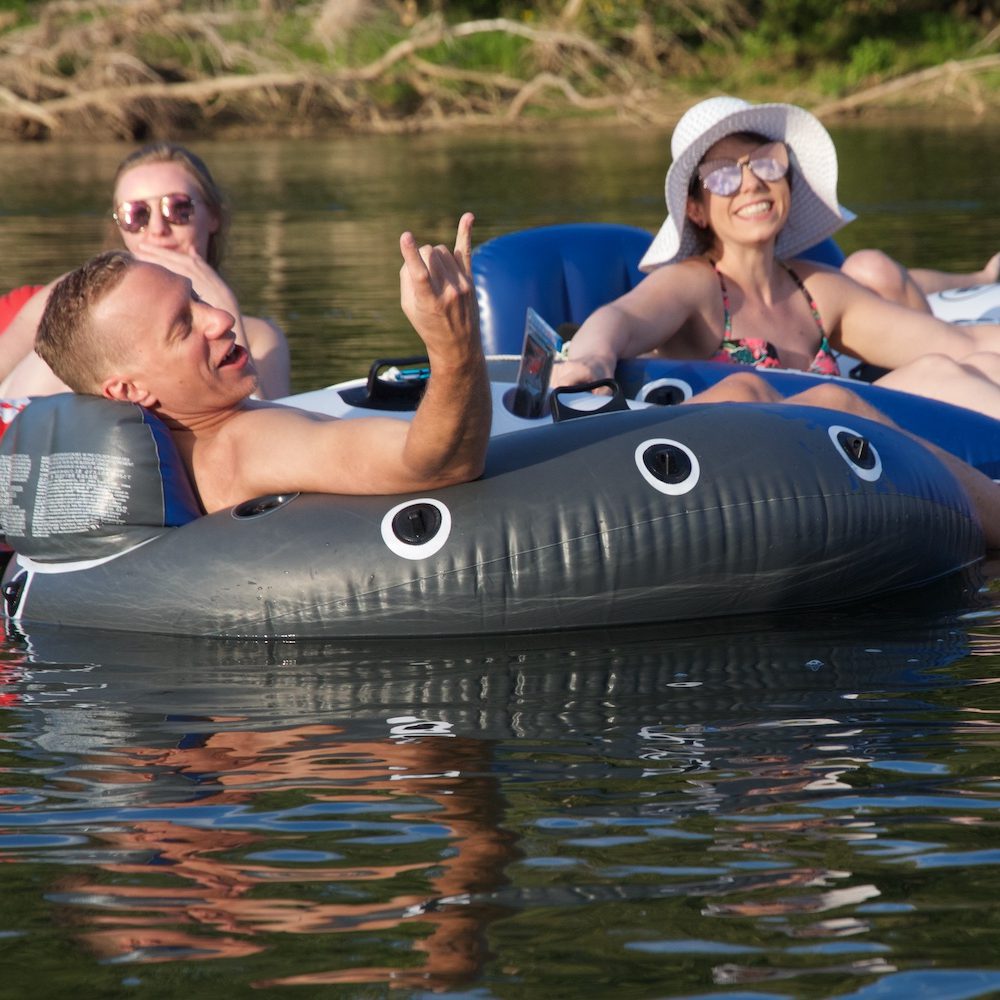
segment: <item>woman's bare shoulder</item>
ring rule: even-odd
[[[640,289],[646,286],[646,291],[661,294],[669,293],[674,298],[679,297],[688,301],[700,299],[708,289],[716,287],[718,280],[715,275],[711,263],[700,257],[692,257],[679,262],[665,265],[652,271],[636,288]]]

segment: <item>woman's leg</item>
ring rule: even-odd
[[[970,287],[977,285],[1000,282],[1000,251],[991,257],[980,271],[956,273],[914,268],[910,270],[911,277],[925,295],[950,289]]]
[[[960,362],[942,355],[926,355],[887,373],[874,383],[883,387],[920,395],[977,411],[1000,420],[1000,354],[985,352],[966,357]]]
[[[783,396],[769,385],[766,381],[751,370],[737,371],[693,397],[686,402],[701,403],[728,402],[783,402]]]
[[[842,272],[887,300],[927,313],[931,311],[924,292],[906,267],[879,250],[868,249],[858,251],[848,256],[841,267]]]
[[[909,269],[880,250],[864,249],[849,255],[841,267],[842,271],[883,298],[926,312],[931,311],[925,297],[931,293],[1000,281],[1000,252],[993,255],[980,270],[971,272],[949,272],[920,268]]]
[[[987,548],[991,550],[1000,549],[1000,485],[955,456],[901,428],[892,420],[848,388],[833,382],[822,382],[796,395],[784,399],[760,377],[750,372],[741,372],[728,377],[687,402],[781,402],[818,407],[863,417],[898,430],[929,450],[955,477],[965,490],[981,524]]]

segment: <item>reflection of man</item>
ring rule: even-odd
[[[114,916],[97,916],[84,934],[92,949],[111,959],[238,958],[264,950],[276,934],[350,934],[355,938],[350,954],[378,956],[374,963],[301,972],[255,983],[257,987],[389,982],[392,986],[443,990],[475,980],[488,957],[485,927],[504,913],[497,904],[469,897],[497,889],[505,867],[516,855],[513,836],[501,827],[503,808],[496,777],[490,774],[490,743],[476,739],[421,736],[400,740],[353,740],[334,725],[306,725],[272,731],[224,729],[192,744],[166,749],[128,745],[118,765],[144,768],[158,780],[170,772],[214,780],[199,785],[201,808],[247,806],[232,830],[224,819],[202,826],[187,824],[181,801],[177,820],[139,819],[94,835],[110,848],[100,868],[112,874],[107,880],[67,878],[58,887],[64,899],[109,899]],[[254,830],[253,807],[277,789],[320,802],[356,802],[352,815],[358,822],[369,804],[379,825],[428,824],[420,836],[413,835],[403,858],[387,855],[381,863],[371,863],[382,851],[372,846],[361,865],[351,852],[359,831],[340,828],[344,852],[330,854],[324,864],[270,863],[260,856],[275,839],[286,850],[292,842],[305,852],[321,843],[328,849],[344,816],[332,805],[325,822],[321,809],[312,816],[312,829],[281,831],[264,818]],[[343,890],[297,895],[294,887],[324,883]],[[405,948],[424,956],[419,965],[407,960]],[[392,934],[400,946],[386,950],[385,942]],[[170,812],[161,793],[158,810]]]
[[[399,240],[404,262],[400,275],[402,308],[426,346],[433,374],[412,422],[376,417],[345,421],[248,399],[258,381],[249,354],[234,341],[233,316],[198,299],[186,278],[118,251],[103,254],[66,276],[53,290],[39,328],[35,349],[56,374],[76,391],[141,404],[160,416],[170,429],[205,512],[223,509],[255,496],[280,492],[395,493],[435,488],[475,478],[481,473],[490,426],[490,393],[479,335],[477,307],[470,272],[472,215],[460,219],[454,254],[442,246],[418,248],[410,232]]]

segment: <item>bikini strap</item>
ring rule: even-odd
[[[723,341],[730,340],[732,331],[732,318],[727,286],[726,286],[723,274],[718,269],[714,261],[708,260],[719,281],[724,312],[724,320]]]
[[[815,323],[823,341],[824,345],[827,340],[827,336],[823,322],[816,303],[804,284],[802,280],[793,268],[784,262],[779,262],[801,291],[808,304]]]

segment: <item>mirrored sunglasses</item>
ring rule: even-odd
[[[786,176],[789,168],[788,152],[784,143],[779,141],[763,145],[738,160],[720,159],[705,162],[699,165],[697,172],[704,188],[719,196],[728,197],[735,195],[742,185],[743,167],[747,167],[754,176],[765,182],[775,182]]]
[[[164,221],[171,225],[189,225],[195,212],[196,200],[186,193],[170,193],[153,200],[152,204],[145,200],[126,201],[117,206],[113,213],[114,220],[123,231],[130,233],[138,233],[148,226],[154,206],[158,206],[160,214]]]

